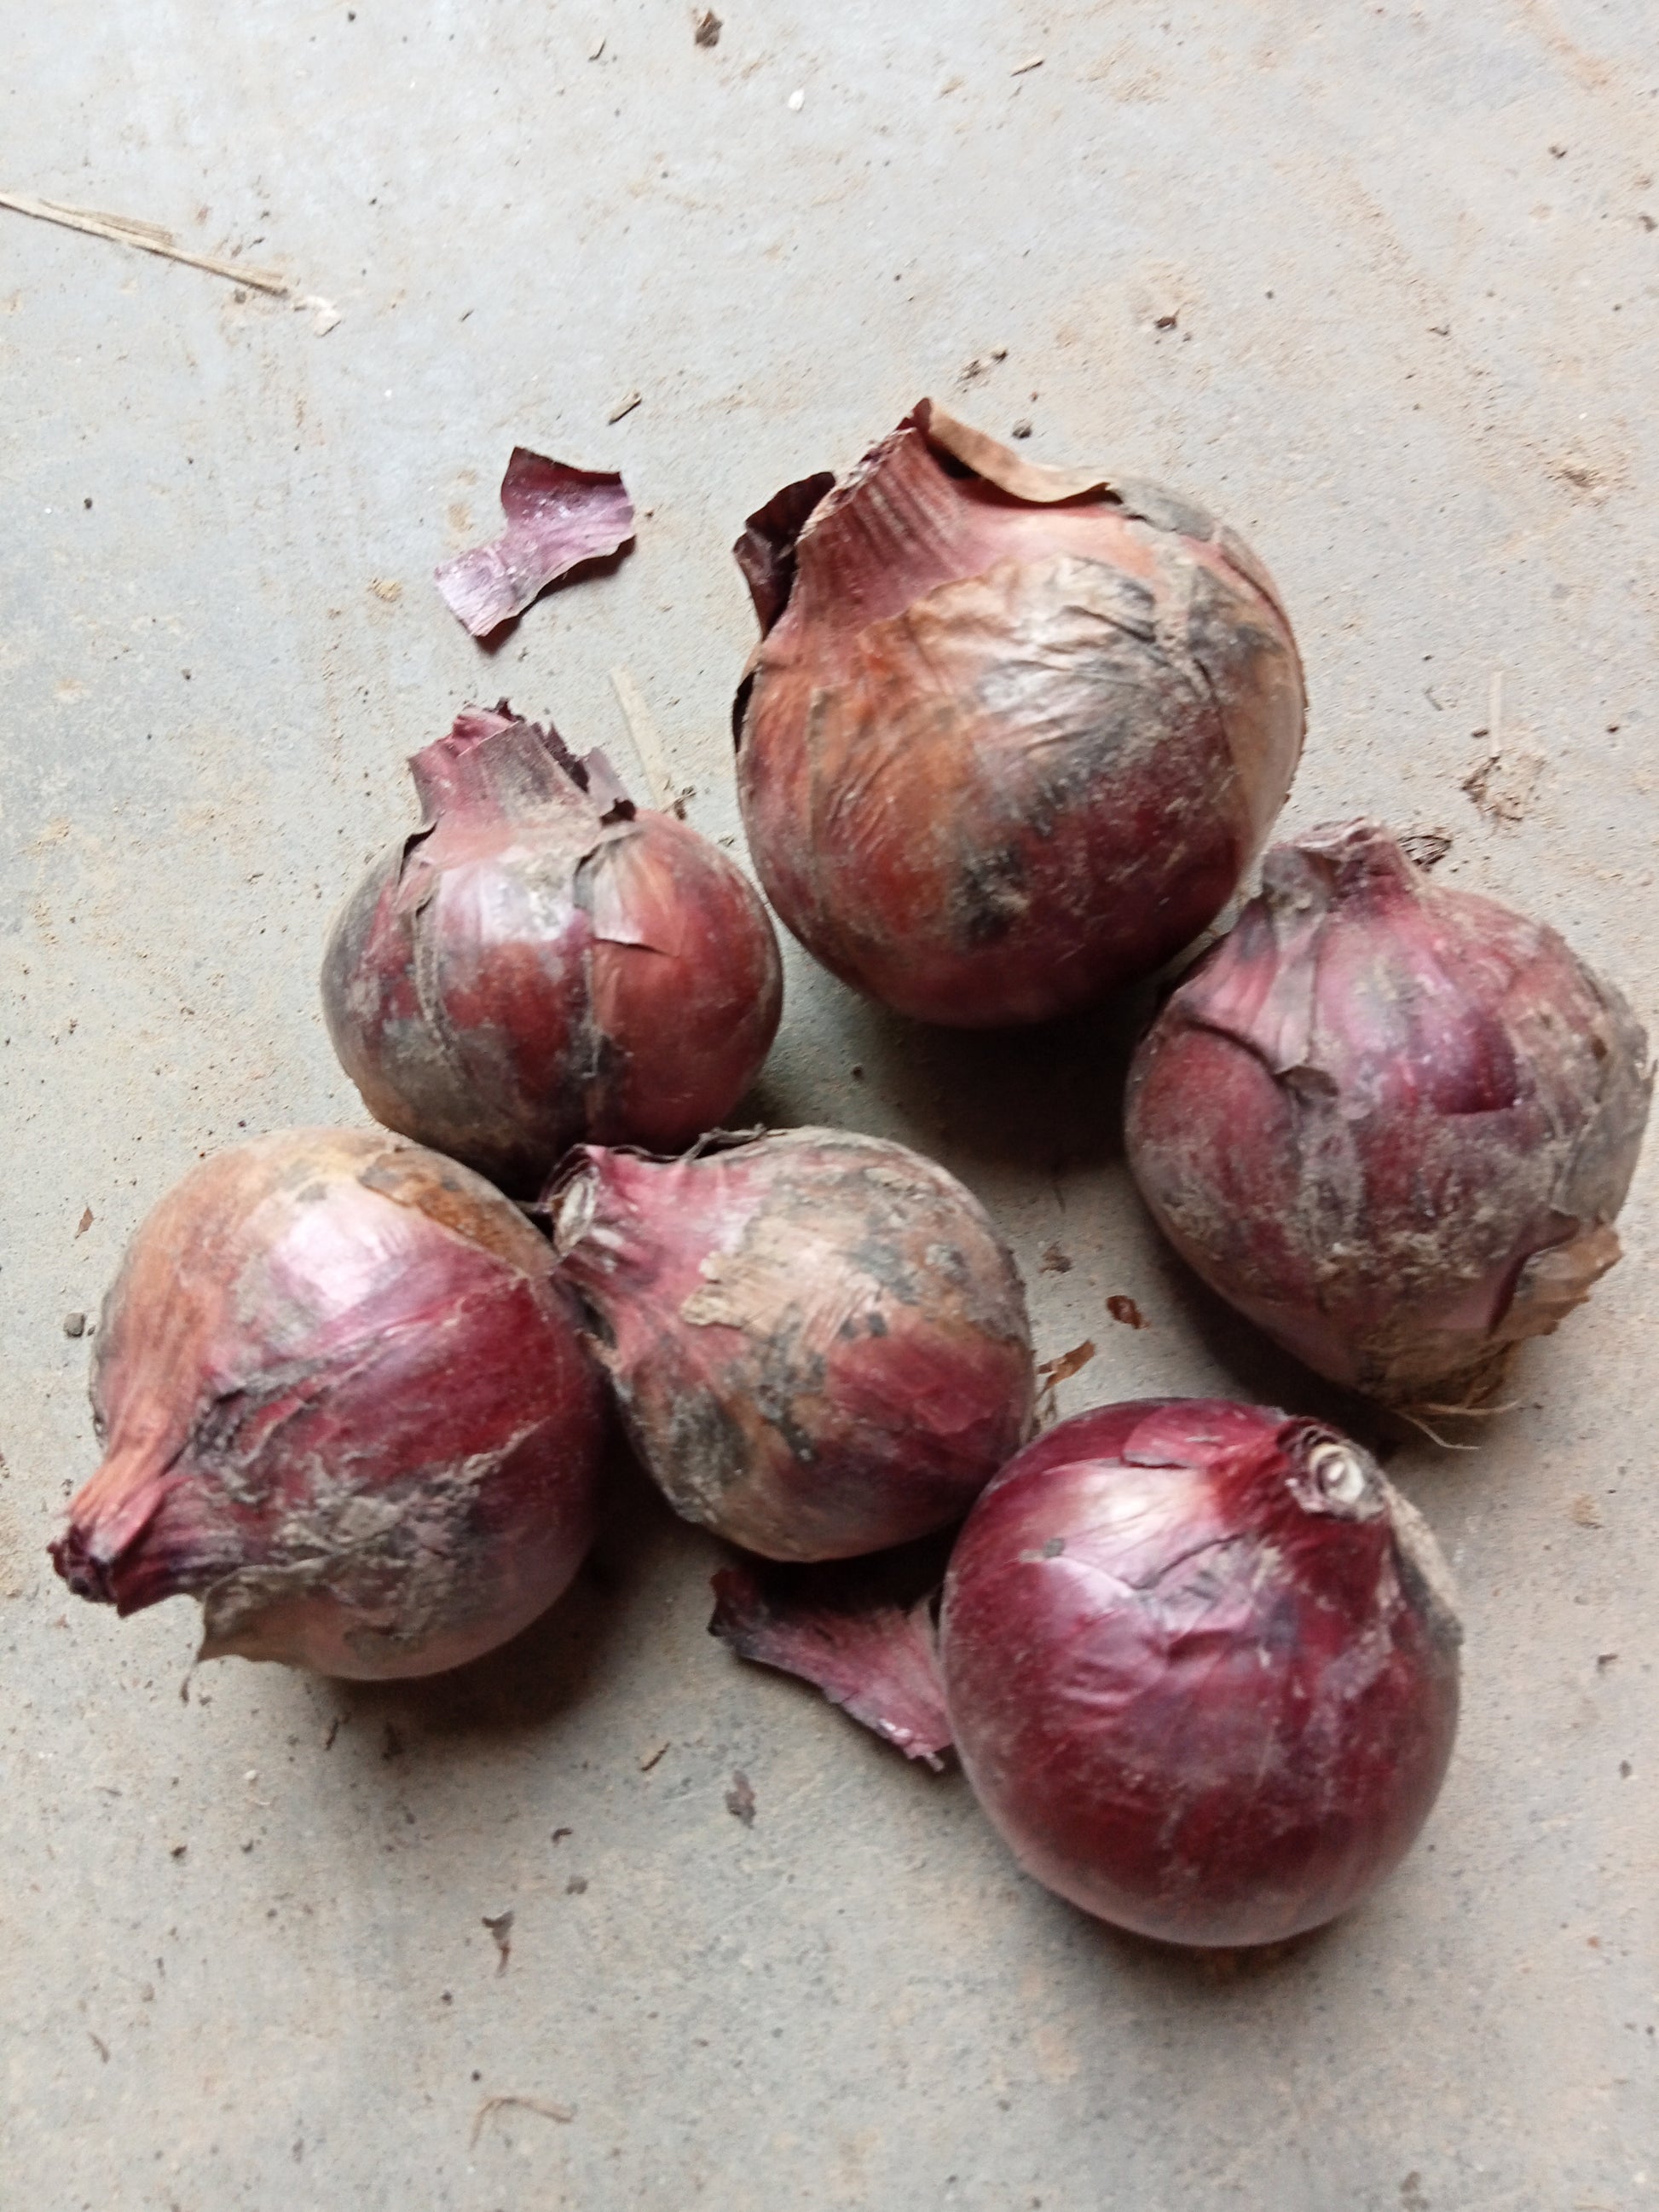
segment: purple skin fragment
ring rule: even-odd
[[[483,636],[525,610],[546,586],[583,562],[613,555],[633,534],[634,508],[618,472],[584,471],[519,447],[514,449],[500,491],[507,527],[495,540],[445,562],[434,573],[439,591],[452,611],[474,636]]]
[[[712,1578],[717,1603],[709,1631],[742,1657],[798,1676],[811,1683],[855,1719],[914,1759],[921,1759],[938,1770],[952,1740],[937,1660],[929,1593],[907,1605],[876,1585],[867,1571],[874,1563],[864,1560],[782,1566],[749,1561],[722,1570]]]

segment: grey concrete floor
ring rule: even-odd
[[[711,834],[736,830],[725,718],[752,625],[727,546],[744,513],[788,477],[845,463],[929,391],[1000,432],[1030,416],[1034,458],[1103,461],[1187,489],[1243,527],[1279,575],[1308,656],[1315,717],[1289,823],[1365,809],[1453,837],[1447,875],[1542,912],[1656,1014],[1659,72],[1650,0],[924,2],[731,0],[718,49],[697,49],[681,1],[0,3],[0,185],[163,222],[204,248],[285,268],[340,321],[0,211],[0,854],[3,972],[0,1471],[0,2201],[38,2212],[793,2207],[1622,2212],[1659,2201],[1659,1828],[1652,1158],[1628,1210],[1626,1261],[1518,1375],[1524,1404],[1470,1455],[1413,1444],[1392,1462],[1455,1556],[1470,1626],[1463,1736],[1443,1799],[1407,1868],[1349,1922],[1278,1957],[1206,1964],[1115,1937],[1021,1879],[956,1778],[915,1772],[793,1683],[741,1668],[704,1636],[712,1550],[623,1477],[594,1573],[517,1646],[451,1680],[379,1692],[226,1662],[181,1698],[195,1609],[177,1602],[125,1623],[65,1598],[43,1549],[95,1456],[68,1310],[93,1311],[129,1231],[186,1165],[246,1130],[361,1115],[322,1034],[313,980],[325,918],[368,854],[414,818],[402,763],[465,700],[501,694],[631,761],[607,672],[629,670]],[[1097,1339],[1063,1407],[1146,1391],[1229,1391],[1328,1409],[1328,1397],[1198,1297],[1148,1232],[1118,1158],[1115,1096],[1133,1009],[1015,1050],[906,1030],[795,958],[765,1109],[908,1138],[965,1175],[1018,1240],[1044,1353]],[[493,527],[495,483],[513,441],[624,471],[645,513],[620,569],[542,603],[486,658],[439,605],[431,565]],[[1496,673],[1504,757],[1483,811],[1461,787],[1485,757]],[[754,1785],[752,1828],[725,1809],[734,1768]],[[482,1917],[515,1913],[506,1972]],[[1146,1311],[1139,1334],[1106,1317],[1116,1291]]]

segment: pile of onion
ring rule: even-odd
[[[515,1634],[561,1595],[591,1538],[604,1419],[599,1393],[545,1243],[514,1206],[467,1170],[393,1137],[313,1128],[266,1137],[216,1156],[187,1176],[141,1224],[106,1301],[96,1339],[91,1396],[105,1462],[74,1499],[53,1561],[76,1593],[131,1613],[182,1592],[201,1598],[203,1656],[283,1660],[338,1676],[386,1678],[429,1674],[477,1656]]]
[[[752,517],[736,549],[763,630],[734,708],[739,793],[751,852],[767,895],[792,932],[836,975],[908,1015],[962,1027],[1036,1022],[1076,1009],[1157,969],[1215,920],[1261,846],[1288,790],[1304,738],[1304,684],[1291,628],[1270,577],[1236,535],[1188,501],[1145,483],[1032,465],[926,400],[839,485],[823,474],[788,487]]]
[[[678,1148],[728,1115],[759,1071],[779,1024],[782,982],[775,936],[761,901],[740,871],[710,842],[674,817],[635,808],[599,752],[577,761],[552,730],[513,716],[505,702],[494,712],[470,711],[410,763],[428,826],[403,842],[371,870],[334,922],[322,971],[325,1012],[337,1055],[374,1117],[386,1126],[461,1159],[513,1192],[532,1195],[564,1149],[580,1139]]]
[[[839,1559],[899,1544],[956,1521],[1030,1431],[1035,1376],[1023,1287],[1009,1249],[974,1196],[944,1170],[901,1145],[847,1132],[805,1128],[714,1140],[683,1159],[663,1159],[594,1146],[579,1147],[552,1189],[554,1237],[562,1277],[578,1291],[631,1441],[641,1462],[680,1514],[755,1552],[781,1559]]]
[[[1149,1207],[1179,1252],[1210,1285],[1318,1372],[1389,1401],[1459,1407],[1490,1394],[1516,1341],[1551,1331],[1619,1256],[1615,1218],[1638,1160],[1653,1079],[1644,1034],[1620,994],[1578,960],[1556,933],[1479,895],[1434,885],[1382,827],[1363,821],[1327,827],[1268,854],[1261,894],[1176,991],[1139,1048],[1130,1073],[1127,1121],[1127,1158]]]

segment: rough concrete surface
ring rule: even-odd
[[[1453,839],[1445,875],[1541,912],[1655,1014],[1659,68],[1650,0],[1159,0],[731,2],[711,50],[678,0],[0,3],[0,185],[164,223],[200,248],[281,267],[340,319],[0,210],[0,865],[3,870],[0,1728],[0,2202],[40,2212],[782,2207],[1629,2212],[1659,2197],[1659,1739],[1656,1737],[1653,1157],[1626,1212],[1626,1261],[1518,1371],[1522,1404],[1469,1453],[1412,1443],[1390,1462],[1454,1555],[1469,1621],[1463,1735],[1443,1802],[1406,1869],[1349,1922],[1275,1956],[1202,1962],[1117,1937],[1024,1881],[953,1776],[915,1771],[798,1686],[733,1662],[704,1634],[713,1550],[623,1476],[594,1571],[515,1647],[450,1680],[380,1692],[228,1661],[180,1694],[196,1616],[180,1601],[125,1622],[66,1598],[43,1551],[94,1455],[70,1312],[93,1314],[128,1231],[187,1164],[246,1130],[362,1115],[323,1036],[313,980],[325,918],[369,854],[415,818],[402,763],[465,700],[500,695],[630,759],[608,672],[631,672],[704,829],[734,833],[726,707],[753,626],[727,547],[744,513],[790,477],[848,462],[928,391],[1001,434],[1029,416],[1032,458],[1107,463],[1186,489],[1243,528],[1279,574],[1308,658],[1315,717],[1289,823],[1366,809]],[[1061,1407],[1153,1390],[1247,1392],[1372,1424],[1224,1319],[1156,1243],[1121,1168],[1116,1094],[1136,1007],[1015,1044],[926,1035],[867,1011],[797,955],[763,1109],[909,1138],[966,1176],[1018,1238],[1044,1354],[1097,1340]],[[494,530],[495,483],[514,441],[625,472],[643,512],[630,557],[535,606],[493,656],[467,639],[430,588],[434,562]],[[735,1771],[753,1786],[752,1826],[726,1810]],[[1103,1310],[1121,1291],[1146,1315],[1138,1333]],[[513,1911],[507,1959],[483,1921]]]

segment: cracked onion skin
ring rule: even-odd
[[[392,1135],[318,1128],[278,1133],[216,1155],[177,1185],[138,1228],[104,1304],[90,1387],[104,1463],[75,1498],[52,1559],[75,1592],[129,1613],[182,1592],[202,1600],[202,1656],[276,1659],[336,1676],[385,1679],[432,1674],[477,1656],[518,1632],[558,1597],[579,1566],[592,1533],[604,1420],[602,1395],[545,1243],[512,1204],[465,1168]]]
[[[590,1314],[592,1340],[637,1455],[678,1512],[749,1550],[784,1561],[848,1558],[902,1543],[955,1522],[1030,1431],[1036,1383],[1023,1285],[1010,1251],[976,1199],[944,1170],[904,1146],[867,1136],[811,1127],[722,1139],[675,1161],[592,1146],[578,1148],[551,1192],[560,1269]]]
[[[1355,1905],[1401,1862],[1428,1816],[1449,1760],[1457,1717],[1459,1633],[1449,1577],[1431,1531],[1358,1448],[1319,1424],[1231,1401],[1176,1400],[1115,1405],[1060,1423],[1018,1455],[975,1505],[952,1553],[940,1615],[942,1664],[954,1741],[977,1798],[1030,1874],[1084,1910],[1139,1935],[1183,1945],[1233,1948],[1279,1941],[1320,1925]]]
[[[495,712],[471,710],[410,763],[428,823],[375,864],[333,922],[322,972],[324,1009],[337,1054],[377,1121],[461,1160],[515,1194],[532,1196],[565,1148],[583,1138],[676,1150],[728,1115],[757,1073],[778,1029],[782,973],[773,927],[753,886],[717,847],[673,816],[634,807],[600,753],[577,762],[552,730],[513,716],[505,701]]]
[[[763,630],[734,707],[739,795],[752,858],[772,906],[807,949],[842,979],[903,1014],[969,1028],[1034,1023],[1073,1012],[1151,973],[1205,931],[1234,893],[1285,798],[1302,746],[1306,704],[1297,648],[1272,579],[1235,534],[1182,498],[1095,471],[1039,468],[925,401],[842,482],[821,475],[787,488],[753,517],[736,549]]]
[[[1638,1155],[1653,1082],[1644,1034],[1620,992],[1589,969],[1553,931],[1477,894],[1435,886],[1380,824],[1360,820],[1323,827],[1267,856],[1262,893],[1176,989],[1137,1050],[1128,1083],[1126,1133],[1129,1165],[1159,1226],[1204,1281],[1308,1365],[1334,1381],[1394,1403],[1454,1408],[1491,1395],[1516,1342],[1552,1331],[1620,1255],[1613,1226]]]

